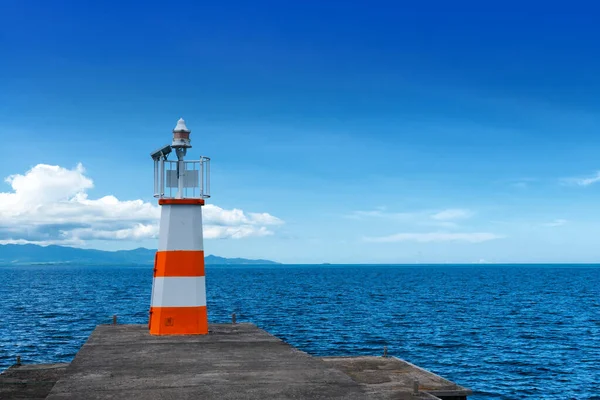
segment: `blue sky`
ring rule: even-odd
[[[0,176],[29,176],[28,203],[15,212],[15,188],[8,182],[1,183],[0,242],[60,242],[68,230],[80,229],[76,241],[64,244],[110,249],[156,246],[150,230],[140,234],[91,234],[94,229],[110,230],[111,204],[77,203],[82,216],[57,212],[82,191],[93,201],[112,194],[121,202],[140,200],[153,204],[151,151],[169,141],[170,132],[181,115],[192,130],[193,154],[212,157],[212,196],[214,226],[245,224],[253,229],[259,226],[252,213],[267,213],[280,221],[263,227],[269,234],[250,234],[240,239],[221,233],[205,240],[206,252],[220,255],[273,259],[285,262],[591,262],[600,261],[600,183],[593,180],[600,167],[600,100],[598,5],[590,3],[525,3],[437,2],[180,2],[176,3],[0,1],[0,136],[4,148]],[[91,209],[105,216],[101,227],[86,222]],[[157,210],[133,212],[149,225]],[[234,209],[243,210],[244,221],[228,219]],[[64,169],[78,183],[59,181]],[[63,169],[39,169],[28,175],[38,163]],[[35,173],[55,175],[33,180]],[[94,182],[88,186],[80,175]],[[56,190],[47,197],[42,190]]]

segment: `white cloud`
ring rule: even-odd
[[[414,218],[418,216],[418,214],[414,213],[386,212],[385,211],[385,207],[378,207],[374,210],[362,210],[354,211],[350,214],[345,216],[348,218],[357,219],[375,218],[388,219],[406,220]]]
[[[43,246],[53,245],[72,246],[76,247],[78,246],[82,246],[86,243],[81,240],[44,240],[34,241],[23,239],[4,239],[0,241],[0,245],[16,244],[19,245],[27,244],[31,244],[31,243]]]
[[[347,218],[367,220],[386,220],[412,224],[413,225],[435,227],[441,229],[456,229],[461,227],[456,221],[470,218],[475,213],[466,209],[447,209],[439,211],[423,210],[408,212],[386,212],[386,207],[378,207],[373,210],[365,210],[355,211],[350,214],[345,216]]]
[[[11,192],[0,193],[0,243],[22,243],[83,245],[88,240],[122,240],[137,241],[157,237],[160,212],[159,206],[142,200],[129,200],[123,201],[111,195],[91,200],[86,192],[94,187],[93,181],[85,175],[85,171],[81,163],[72,169],[42,164],[38,164],[24,174],[9,175],[5,180],[12,188]],[[241,209],[226,210],[211,203],[203,207],[205,238],[240,238],[273,234],[269,227],[282,224],[282,220],[267,213],[246,213]]]
[[[79,239],[83,241],[88,240],[132,240],[137,241],[149,238],[155,238],[158,234],[158,225],[154,224],[147,224],[137,223],[133,226],[128,228],[112,230],[108,229],[96,229],[91,227],[87,228],[77,228],[65,233],[65,236],[71,236]]]
[[[597,171],[594,175],[590,177],[580,178],[567,178],[562,180],[564,183],[569,184],[573,184],[581,186],[588,186],[598,182],[600,182],[600,171]]]
[[[554,221],[542,224],[542,226],[549,227],[557,227],[565,225],[568,221],[564,219],[556,219]]]
[[[274,233],[264,226],[258,227],[246,225],[234,226],[219,226],[211,225],[204,228],[204,238],[215,239],[231,238],[238,239],[248,237],[258,237],[272,235]]]
[[[282,220],[267,213],[248,213],[250,220],[252,224],[275,225],[279,225],[284,224]]]
[[[239,209],[225,210],[217,206],[210,204],[204,206],[203,215],[204,219],[215,225],[229,226],[256,225],[279,225],[283,223],[282,220],[267,213],[246,213]]]
[[[455,229],[460,228],[460,225],[455,222],[450,221],[434,220],[426,220],[421,222],[420,221],[419,225],[439,228],[446,229]]]
[[[379,237],[367,237],[363,239],[369,242],[388,243],[408,241],[412,241],[424,243],[435,242],[461,241],[463,242],[478,243],[502,238],[504,237],[496,234],[483,232],[471,233],[455,233],[433,232],[428,233],[400,233],[392,235]]]
[[[442,211],[441,211],[432,215],[431,218],[435,220],[444,221],[468,218],[472,216],[472,212],[468,210],[462,209],[447,209]]]

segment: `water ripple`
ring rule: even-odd
[[[231,313],[236,312],[239,321],[252,322],[304,351],[317,355],[380,355],[386,345],[390,354],[403,358],[474,390],[473,399],[592,399],[600,389],[600,268],[528,268],[506,267],[502,268],[351,266],[239,266],[207,267],[208,306],[210,322],[229,322]],[[0,369],[7,368],[19,353],[25,362],[63,362],[71,360],[97,324],[110,322],[115,313],[121,323],[147,323],[152,277],[152,267],[116,267],[30,266],[26,267],[0,267]]]

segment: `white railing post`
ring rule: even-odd
[[[206,181],[207,179],[207,184],[206,195],[209,196],[210,196],[210,158],[206,158],[207,162],[207,176]]]
[[[201,198],[203,197],[204,193],[204,161],[202,157],[201,156],[200,163],[200,167],[199,176],[200,174],[199,181],[200,179],[199,186],[199,194]]]
[[[156,196],[158,191],[157,188],[158,178],[157,180],[158,166],[158,160],[154,159],[154,163],[153,161],[154,167],[153,180],[154,192],[154,196]]]
[[[159,177],[160,175],[159,190],[159,196],[160,198],[164,197],[164,170],[165,168],[164,157],[160,158],[159,166],[160,170]]]

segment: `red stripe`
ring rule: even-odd
[[[155,256],[154,277],[190,277],[205,276],[204,251],[158,251]]]
[[[159,205],[204,205],[205,201],[202,199],[175,199],[161,198],[158,202]]]

